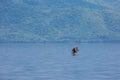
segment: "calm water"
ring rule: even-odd
[[[120,44],[114,43],[115,44],[109,43],[85,43],[79,44],[81,43],[76,44],[64,43],[56,43],[36,44],[23,44],[18,43],[20,44],[0,44],[0,80],[120,80]],[[76,56],[72,56],[71,54],[71,50],[74,45],[77,45],[79,49],[78,55]]]

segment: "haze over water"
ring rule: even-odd
[[[0,44],[0,80],[119,80],[120,78],[120,44],[118,43],[78,43],[74,44],[70,43],[42,43],[38,44],[30,43],[25,44],[27,43],[18,44],[20,43],[13,44],[9,44],[5,43],[7,44]],[[71,53],[71,49],[77,45],[79,49],[79,50],[78,54],[76,56],[72,56]]]

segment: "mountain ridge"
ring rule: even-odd
[[[92,42],[99,42],[120,41],[120,13],[118,9],[119,7],[119,3],[118,5],[119,0],[113,3],[113,0],[110,0],[110,2],[102,0],[101,1],[95,0],[87,1],[89,0],[63,0],[59,1],[53,0],[54,1],[44,0],[10,0],[1,0],[0,5],[1,3],[0,10],[0,42],[32,42],[57,41],[69,41]]]

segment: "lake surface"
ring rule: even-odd
[[[0,44],[0,80],[120,80],[120,43],[79,43],[75,44],[69,43],[28,43],[3,44],[4,43]],[[79,51],[77,55],[76,56],[72,56],[71,53],[71,49],[76,45],[77,45],[79,49]]]

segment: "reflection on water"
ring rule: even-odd
[[[80,51],[79,51],[77,56],[72,56],[71,53],[71,49],[72,49],[74,45],[69,43],[56,43],[36,44],[25,44],[21,43],[23,44],[0,44],[0,80],[120,80],[120,44],[100,43],[90,43],[92,44],[82,43],[83,44],[78,43],[77,45]]]

